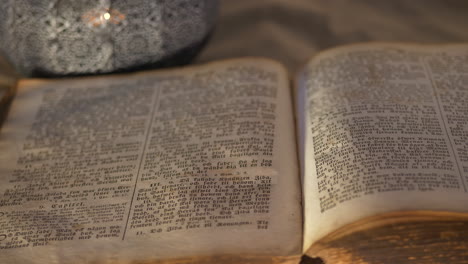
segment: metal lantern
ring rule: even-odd
[[[215,0],[3,0],[0,10],[0,50],[24,76],[34,76],[77,75],[116,72],[163,65],[187,62],[198,50],[213,28],[219,2]]]

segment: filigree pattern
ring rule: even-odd
[[[43,73],[53,75],[103,73],[122,70],[155,63],[178,52],[183,49],[201,42],[212,29],[217,8],[218,0],[97,0],[4,0],[0,12],[0,48],[21,73],[28,76]]]

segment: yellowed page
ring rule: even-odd
[[[302,232],[301,194],[297,166],[292,108],[287,74],[279,64],[263,59],[240,59],[190,68],[116,77],[100,77],[48,82],[35,81],[23,82],[13,103],[9,117],[0,134],[0,259],[6,263],[120,263],[136,261],[219,255],[256,256],[288,256],[301,254]]]
[[[313,242],[339,227],[365,217],[379,213],[403,210],[426,210],[468,212],[468,139],[466,131],[468,120],[468,45],[425,46],[421,45],[383,44],[354,45],[325,52],[312,60],[300,75],[298,83],[298,115],[302,165],[304,170],[303,185],[305,212],[304,250],[308,249]]]

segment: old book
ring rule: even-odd
[[[14,96],[4,92],[12,102],[0,133],[0,259],[6,263],[298,263],[303,255],[322,258],[327,263],[468,263],[468,45],[421,45],[380,43],[346,46],[326,51],[311,59],[299,74],[292,78],[278,62],[260,58],[241,58],[176,69],[121,75],[53,80],[24,79],[17,82]],[[4,88],[12,78],[3,78]]]

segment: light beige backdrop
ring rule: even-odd
[[[290,71],[295,71],[309,58],[321,50],[339,45],[358,42],[377,41],[395,41],[433,43],[450,42],[468,42],[468,1],[464,0],[221,0],[221,9],[217,27],[209,43],[195,62],[198,63],[226,58],[245,56],[263,56],[275,59],[286,65]]]

